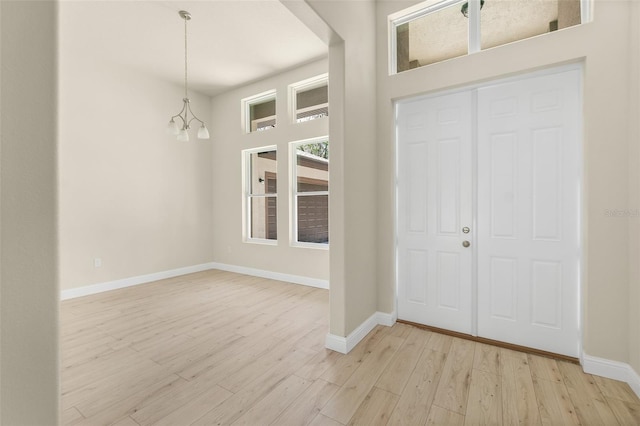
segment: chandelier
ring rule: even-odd
[[[178,13],[184,21],[184,38],[185,42],[184,69],[184,86],[185,96],[183,99],[183,105],[181,111],[177,114],[171,117],[167,127],[167,133],[177,136],[177,140],[183,142],[189,141],[189,136],[188,132],[191,122],[195,120],[200,123],[197,135],[198,139],[209,139],[209,132],[204,122],[195,116],[191,109],[190,102],[188,95],[188,82],[187,53],[187,23],[191,18],[191,14],[183,10]],[[177,118],[183,126],[180,128],[176,120]]]

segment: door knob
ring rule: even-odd
[[[463,247],[465,247],[465,248],[470,246],[470,242],[466,240],[462,242]]]

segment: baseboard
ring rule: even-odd
[[[394,311],[391,313],[376,312],[376,314],[377,324],[387,326],[392,326],[396,323],[397,319],[397,315],[396,311]]]
[[[246,267],[213,262],[212,264],[212,268],[221,270],[264,278],[287,282],[304,285],[317,288],[325,289],[329,289],[329,281],[301,276],[275,272],[253,268]]]
[[[96,284],[76,288],[61,290],[60,300],[66,300],[142,284],[192,273],[215,269],[287,282],[325,289],[329,289],[329,281],[263,270],[212,262],[202,264],[149,274]]]
[[[325,342],[325,347],[334,351],[345,354],[349,352],[370,332],[374,329],[376,325],[392,326],[395,322],[396,318],[395,312],[390,314],[388,313],[376,312],[361,324],[346,337],[339,336],[332,334],[327,334]]]
[[[60,300],[66,300],[90,295],[137,285],[188,274],[213,269],[215,268],[211,262],[202,264],[149,274],[96,284],[76,288],[61,290]]]
[[[583,354],[581,358],[581,363],[584,371],[589,374],[596,375],[628,383],[637,396],[640,398],[640,375],[628,364]]]

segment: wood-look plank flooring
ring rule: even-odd
[[[328,326],[328,291],[221,271],[208,271],[62,302],[61,311],[61,395],[64,425],[79,425],[363,425],[640,425],[640,401],[627,384],[585,374],[578,365],[464,340],[400,324],[389,327],[378,326],[346,356],[323,348]]]

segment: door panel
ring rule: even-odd
[[[398,280],[398,312],[401,319],[422,323],[466,333],[471,332],[471,283],[472,251],[461,246],[466,236],[460,229],[471,224],[471,93],[461,93],[398,104]]]
[[[555,74],[486,87],[478,90],[478,203],[477,207],[478,229],[477,257],[478,261],[478,332],[480,336],[572,356],[579,356],[578,319],[579,202],[579,71],[573,70]]]

